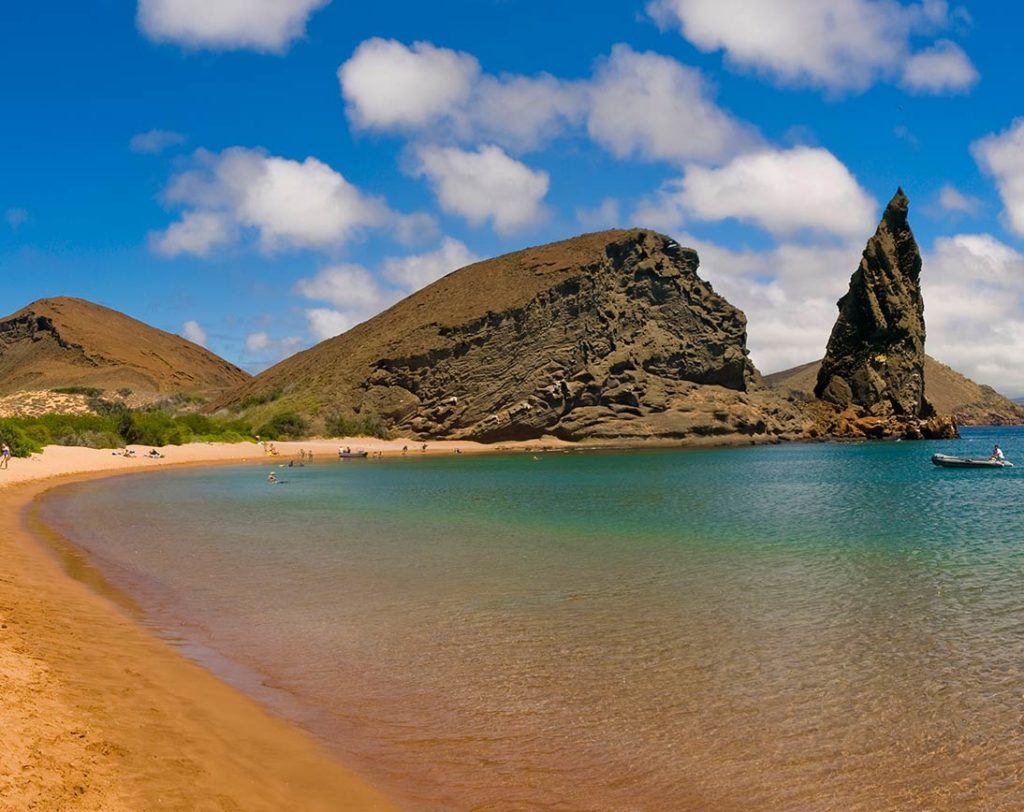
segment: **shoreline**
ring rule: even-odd
[[[335,461],[340,445],[391,458],[431,455],[643,449],[747,445],[743,443],[576,444],[550,439],[487,445],[465,441],[422,441],[345,438],[328,440],[275,442],[276,456],[255,443],[196,443],[162,448],[163,458],[147,459],[148,446],[132,446],[135,457],[107,449],[50,446],[41,454],[12,459],[10,468],[0,472],[0,542],[5,568],[0,574],[0,692],[0,800],[17,808],[135,809],[139,808],[302,809],[391,809],[392,804],[360,776],[349,769],[310,734],[198,664],[142,623],[128,596],[121,600],[89,574],[89,556],[70,545],[82,558],[72,563],[34,523],[32,506],[45,491],[74,482],[170,468],[244,463],[283,466],[311,449],[315,461]],[[81,578],[68,563],[81,565],[87,577]]]
[[[299,449],[314,451],[315,459],[335,459],[339,444],[396,457],[411,442],[353,439],[274,443],[278,455],[269,455],[257,444],[196,444],[163,448],[161,459],[145,459],[146,448],[134,446],[134,458],[106,450],[51,446],[42,454],[12,459],[10,468],[0,472],[0,549],[5,565],[0,575],[0,772],[0,800],[5,808],[148,809],[392,809],[394,805],[379,791],[331,755],[306,731],[273,715],[263,705],[204,669],[145,627],[127,607],[86,580],[76,580],[49,541],[32,527],[31,507],[45,491],[74,482],[173,467],[242,463],[279,464],[298,458]],[[429,443],[427,453],[479,453],[498,449],[473,443]]]
[[[77,579],[60,553],[34,523],[32,508],[39,496],[56,487],[80,481],[174,468],[228,464],[284,465],[299,458],[299,450],[312,451],[314,460],[336,460],[338,447],[345,445],[388,457],[562,450],[573,444],[550,440],[488,445],[467,441],[423,441],[344,438],[327,440],[274,442],[275,455],[255,443],[197,443],[160,448],[163,458],[147,459],[148,446],[130,446],[134,457],[109,449],[48,446],[43,453],[14,459],[0,475],[0,554],[6,564],[0,574],[0,773],[0,805],[6,808],[145,809],[393,809],[387,797],[331,754],[312,735],[200,666],[144,625],[130,607],[93,578]]]

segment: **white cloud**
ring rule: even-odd
[[[294,40],[304,35],[306,23],[312,13],[328,4],[331,0],[138,0],[137,23],[141,31],[151,39],[160,42],[172,42],[193,48],[232,49],[250,48],[258,51],[281,52]]]
[[[1004,394],[1014,396],[1024,394],[1024,370],[1019,363],[1024,340],[1024,256],[988,234],[963,234],[937,239],[931,251],[926,254],[921,278],[928,334],[926,346],[929,354],[978,382],[988,384]]]
[[[932,47],[911,56],[904,65],[902,83],[906,89],[916,92],[937,94],[948,91],[957,92],[964,92],[971,88],[979,79],[978,71],[964,52],[958,45],[948,40],[939,40]]]
[[[314,308],[305,310],[310,332],[317,341],[322,341],[345,332],[357,323],[348,314],[329,308]]]
[[[728,61],[738,67],[753,70],[785,85],[810,85],[834,91],[862,91],[880,78],[895,77],[902,69],[911,71],[904,79],[912,89],[934,92],[944,89],[962,89],[972,66],[961,50],[956,58],[942,42],[922,54],[910,56],[908,43],[912,34],[925,34],[949,25],[948,4],[942,0],[928,0],[907,6],[893,0],[776,0],[754,4],[746,0],[649,0],[647,11],[664,27],[678,27],[685,38],[705,52],[724,50]]]
[[[458,240],[444,238],[436,250],[416,255],[386,258],[376,274],[356,264],[343,264],[326,267],[312,277],[301,279],[295,284],[296,292],[311,301],[328,303],[331,307],[310,308],[305,311],[310,333],[318,340],[334,336],[371,317],[405,296],[427,285],[450,272],[477,261],[478,257]]]
[[[979,198],[962,193],[950,184],[944,184],[940,190],[938,201],[940,207],[944,212],[974,215],[980,211],[982,203]]]
[[[208,337],[206,331],[201,327],[197,321],[193,320],[189,320],[183,323],[181,335],[188,340],[205,348]]]
[[[468,54],[438,47],[426,42],[417,42],[408,47],[397,41],[374,38],[360,43],[351,58],[338,68],[338,76],[351,120],[359,128],[398,129],[422,126],[451,113],[469,97],[481,68],[476,58]]]
[[[850,276],[857,267],[864,242],[851,241],[839,246],[783,244],[765,251],[733,250],[686,235],[679,235],[679,243],[695,248],[700,256],[700,275],[711,282],[717,292],[746,313],[748,320],[748,346],[755,364],[763,373],[771,373],[821,358],[837,315],[836,301],[847,290]]]
[[[991,134],[971,144],[971,152],[981,168],[994,177],[1000,195],[1004,205],[1004,216],[1008,227],[1018,235],[1024,235],[1024,117],[1013,120],[1010,129],[998,134]]]
[[[581,207],[575,211],[577,222],[583,227],[590,230],[602,230],[622,225],[620,213],[620,207],[618,201],[612,198],[605,198],[598,206],[591,208]]]
[[[301,162],[268,155],[259,150],[232,147],[217,155],[201,150],[195,156],[196,168],[173,177],[164,196],[169,202],[187,207],[182,220],[151,239],[156,251],[169,255],[180,253],[207,254],[212,247],[228,242],[247,230],[257,234],[261,249],[270,252],[286,248],[328,248],[343,245],[367,229],[396,223],[401,217],[390,210],[382,200],[365,194],[330,167],[311,156]]]
[[[820,148],[797,147],[790,150],[765,150],[744,155],[717,169],[693,165],[687,167],[684,177],[664,195],[667,206],[675,205],[697,220],[718,220],[731,218],[754,223],[775,234],[792,234],[804,230],[856,237],[872,234],[875,218],[876,204],[860,186],[847,168],[828,151]]]
[[[172,146],[180,145],[186,141],[184,134],[175,132],[156,129],[137,134],[130,139],[129,148],[134,152],[148,154],[157,154]]]
[[[327,302],[336,306],[356,310],[363,309],[372,310],[380,304],[384,297],[374,277],[364,267],[353,264],[343,264],[324,268],[313,277],[299,280],[296,285],[296,289],[300,294],[309,299]]]
[[[707,87],[699,71],[685,66],[673,59],[650,52],[639,53],[624,45],[616,45],[610,57],[599,65],[590,90],[591,103],[587,121],[588,130],[592,138],[620,158],[635,156],[656,160],[719,159],[733,155],[742,149],[758,143],[752,128],[741,124],[719,108],[710,100]]]
[[[548,191],[549,177],[546,172],[533,170],[508,156],[500,147],[486,144],[473,153],[456,148],[420,147],[416,152],[418,164],[414,171],[415,176],[425,176],[431,184],[444,210],[461,216],[477,227],[489,219],[498,233],[509,233],[527,226],[538,220],[543,212],[542,202]]]
[[[172,224],[162,232],[154,232],[149,235],[149,243],[152,251],[166,257],[174,257],[184,253],[203,257],[208,255],[213,248],[229,243],[234,239],[234,230],[230,220],[221,213],[209,211],[190,211],[185,213],[179,221]]]
[[[270,363],[280,360],[293,354],[302,346],[302,339],[297,336],[290,336],[279,339],[271,338],[268,333],[261,331],[248,334],[245,341],[246,350],[258,356],[256,363],[261,364]]]
[[[479,257],[474,254],[460,241],[446,237],[438,249],[430,252],[398,258],[387,258],[383,264],[384,274],[404,292],[411,293],[424,287],[453,271],[479,261]]]
[[[583,125],[596,141],[619,156],[635,155],[647,159],[722,158],[756,142],[755,132],[716,106],[700,72],[671,58],[652,53],[637,53],[626,45],[616,45],[608,58],[598,62],[590,80],[566,81],[544,73],[533,76],[484,74],[474,56],[421,42],[408,46],[393,40],[372,39],[363,42],[337,72],[350,119],[359,128],[429,135],[433,141],[488,142],[513,150],[531,149]]]

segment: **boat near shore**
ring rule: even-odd
[[[359,449],[355,450],[348,448],[338,448],[338,455],[340,459],[357,459],[366,458],[368,455],[368,451]]]
[[[932,455],[931,461],[936,466],[952,468],[997,468],[1014,467],[1012,463],[1005,459],[983,458],[965,458],[937,453]]]

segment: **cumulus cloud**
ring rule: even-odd
[[[428,146],[415,151],[418,162],[413,174],[428,178],[444,211],[459,215],[477,227],[490,219],[496,232],[507,234],[534,223],[543,213],[542,202],[548,191],[549,177],[546,172],[533,170],[512,158],[499,147],[486,144],[475,151]]]
[[[701,276],[711,282],[717,292],[746,313],[748,320],[748,344],[752,360],[763,373],[771,373],[821,358],[837,315],[836,301],[846,291],[850,276],[859,263],[863,242],[852,240],[837,246],[785,243],[763,251],[731,249],[681,233],[677,240],[698,250]]]
[[[304,35],[306,23],[313,12],[327,5],[331,0],[139,0],[136,19],[140,30],[153,41],[172,42],[192,48],[233,49],[249,49],[268,52],[282,52],[294,40]]]
[[[148,154],[157,154],[172,146],[183,144],[186,140],[184,135],[177,132],[154,129],[134,135],[129,142],[129,148],[134,152]]]
[[[190,254],[202,257],[208,256],[214,248],[232,242],[235,237],[235,230],[230,220],[222,213],[210,211],[190,211],[183,214],[182,218],[161,232],[154,232],[149,235],[149,244],[152,251],[162,256],[172,258],[182,254]]]
[[[272,338],[265,330],[248,334],[245,341],[246,350],[254,356],[254,364],[261,366],[272,363],[294,354],[304,344],[300,336],[289,336],[278,339]]]
[[[742,155],[718,169],[695,165],[688,166],[683,177],[666,185],[660,193],[641,207],[638,216],[656,216],[659,209],[669,225],[676,225],[685,218],[710,221],[732,218],[755,224],[774,234],[786,236],[803,230],[852,237],[873,233],[876,205],[845,166],[828,151],[820,148],[797,147],[790,150],[764,150]]]
[[[583,227],[590,230],[602,230],[621,225],[620,206],[617,200],[610,198],[605,198],[600,204],[592,208],[582,207],[575,211],[577,222]]]
[[[682,65],[673,59],[650,52],[639,53],[624,45],[616,45],[608,59],[600,63],[590,90],[590,106],[587,125],[591,137],[618,157],[637,156],[653,160],[716,159],[730,156],[756,143],[757,138],[752,129],[739,123],[714,104],[699,71]]]
[[[944,184],[940,190],[938,198],[939,206],[943,212],[975,215],[980,211],[982,203],[979,198],[962,193],[950,184]]]
[[[931,47],[911,56],[904,65],[902,83],[905,88],[916,92],[938,94],[946,91],[961,92],[969,90],[979,79],[979,73],[963,50],[954,42],[947,40],[940,40]]]
[[[480,71],[479,63],[473,55],[437,47],[427,42],[416,42],[410,48],[397,41],[373,38],[360,44],[351,57],[338,70],[338,77],[351,121],[358,127],[369,129],[397,129],[421,127],[451,113],[469,98]]]
[[[755,71],[785,85],[809,85],[833,91],[862,91],[879,79],[902,75],[905,86],[912,91],[935,92],[966,89],[976,78],[976,70],[959,47],[944,39],[920,54],[910,54],[910,36],[928,33],[949,25],[948,4],[942,0],[927,0],[906,6],[894,0],[776,0],[770,3],[751,3],[746,0],[649,0],[647,11],[664,27],[677,27],[686,39],[705,52],[723,50],[730,64]]]
[[[999,134],[991,134],[971,144],[971,152],[980,167],[994,178],[1004,206],[1004,218],[1008,227],[1018,235],[1024,235],[1024,118],[1018,118],[1013,121],[1009,129]]]
[[[217,155],[201,150],[195,154],[194,167],[171,179],[164,197],[169,203],[187,208],[180,221],[150,238],[155,251],[170,256],[180,253],[207,254],[214,247],[232,241],[241,234],[254,233],[262,250],[270,252],[288,248],[325,248],[341,246],[366,230],[396,223],[401,217],[388,209],[383,200],[363,193],[336,171],[312,156],[301,162],[269,155],[260,150],[232,147]]]
[[[206,346],[207,338],[207,333],[196,320],[189,320],[183,323],[181,335],[188,340],[201,346]]]
[[[1018,396],[1024,393],[1024,373],[1019,360],[1024,337],[1024,257],[1019,252],[988,234],[963,234],[937,239],[931,251],[926,254],[921,278],[928,332],[927,347],[929,354],[978,382],[992,386],[1004,394]]]
[[[479,261],[479,257],[472,252],[460,241],[446,237],[439,248],[430,252],[398,258],[387,258],[383,264],[383,270],[386,277],[403,291],[410,293],[422,288],[453,271]]]
[[[509,149],[530,149],[581,126],[599,143],[619,156],[634,155],[647,159],[720,158],[757,141],[755,133],[715,105],[710,89],[699,72],[668,57],[648,52],[638,53],[626,45],[616,45],[608,58],[599,61],[590,80],[566,81],[544,73],[533,76],[485,74],[474,56],[421,42],[408,46],[393,40],[374,39],[363,42],[337,72],[350,119],[357,128],[430,135],[432,139],[490,142]]]
[[[386,258],[376,274],[357,264],[334,265],[323,269],[313,276],[298,280],[295,290],[310,301],[326,303],[332,306],[311,308],[305,311],[310,333],[319,341],[343,332],[371,317],[400,299],[459,268],[479,260],[461,241],[445,237],[436,250],[416,255]]]

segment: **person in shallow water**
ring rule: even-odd
[[[271,471],[266,480],[270,483],[277,483],[278,479],[275,471]]]
[[[1005,457],[1003,452],[997,443],[993,448],[991,455],[991,459],[995,461],[1004,461]]]

